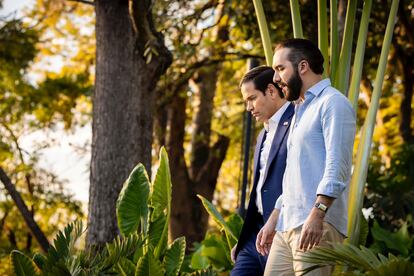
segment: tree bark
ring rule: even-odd
[[[413,64],[414,56],[414,27],[409,19],[410,18],[407,14],[404,5],[404,1],[399,1],[398,18],[400,28],[398,28],[399,32],[399,39],[393,39],[393,44],[396,50],[402,75],[403,93],[400,109],[401,119],[399,129],[404,142],[409,143],[414,143],[414,138],[412,132],[411,121],[412,109],[411,105],[414,91],[414,68]]]
[[[155,30],[152,17],[151,0],[121,0],[117,1],[107,0],[99,0],[95,3],[96,19],[96,70],[95,89],[93,97],[92,149],[88,222],[87,244],[101,246],[115,237],[118,233],[116,214],[116,201],[123,184],[131,171],[139,162],[143,163],[149,173],[151,166],[153,92],[160,77],[171,63],[171,55],[165,46],[161,35]],[[149,63],[144,53],[149,45],[155,50]]]
[[[32,215],[24,201],[7,175],[1,167],[0,169],[0,179],[3,183],[6,189],[14,201],[26,223],[31,232],[38,242],[44,252],[48,252],[47,251],[50,245],[46,237],[38,225],[35,221]],[[10,230],[11,238],[15,234]]]

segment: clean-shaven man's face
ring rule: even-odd
[[[288,101],[296,101],[300,96],[301,91],[303,84],[302,80],[299,75],[298,68],[293,66],[293,64],[289,61],[288,57],[290,50],[289,48],[281,48],[275,51],[273,58],[273,64],[272,66],[275,71],[274,75],[273,80],[282,90],[285,96]]]
[[[256,89],[253,81],[249,81],[241,85],[241,92],[244,100],[246,104],[246,110],[252,114],[258,122],[267,122],[269,118],[271,118],[276,111],[277,107],[274,101],[278,99],[282,100],[279,95],[276,95],[277,93],[269,88],[267,88],[265,94],[259,90]],[[273,87],[275,91],[277,89]]]

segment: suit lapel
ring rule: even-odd
[[[259,162],[260,154],[263,142],[264,142],[264,138],[266,137],[265,133],[265,129],[262,129],[258,136],[255,150],[254,155],[254,186],[256,186],[258,180],[259,170],[260,170],[259,166]]]
[[[265,182],[270,165],[277,154],[278,153],[284,138],[286,135],[290,125],[291,121],[292,120],[290,120],[294,113],[294,109],[293,104],[290,104],[282,116],[280,120],[274,137],[267,162],[266,167],[264,178],[264,184]]]

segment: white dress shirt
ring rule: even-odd
[[[259,173],[260,175],[256,189],[256,204],[258,208],[259,213],[263,215],[263,207],[262,203],[261,190],[263,186],[264,182],[264,176],[267,163],[273,140],[276,133],[279,122],[282,116],[288,107],[291,102],[286,102],[268,121],[268,122],[263,124],[266,132],[266,136],[261,149],[259,164],[260,168]]]

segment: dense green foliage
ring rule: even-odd
[[[119,197],[117,208],[118,222],[120,226],[121,236],[116,238],[113,242],[106,244],[106,248],[91,248],[80,250],[76,248],[77,241],[84,232],[81,222],[70,223],[64,230],[59,232],[46,255],[36,254],[32,260],[18,251],[12,251],[11,256],[14,271],[18,276],[39,270],[39,275],[105,275],[109,274],[130,275],[178,275],[181,269],[185,253],[185,238],[180,238],[167,245],[168,231],[169,211],[171,199],[171,185],[168,159],[165,149],[161,148],[160,161],[154,182],[150,183],[146,172],[142,164],[137,165],[128,178]],[[146,195],[142,194],[143,190]]]

